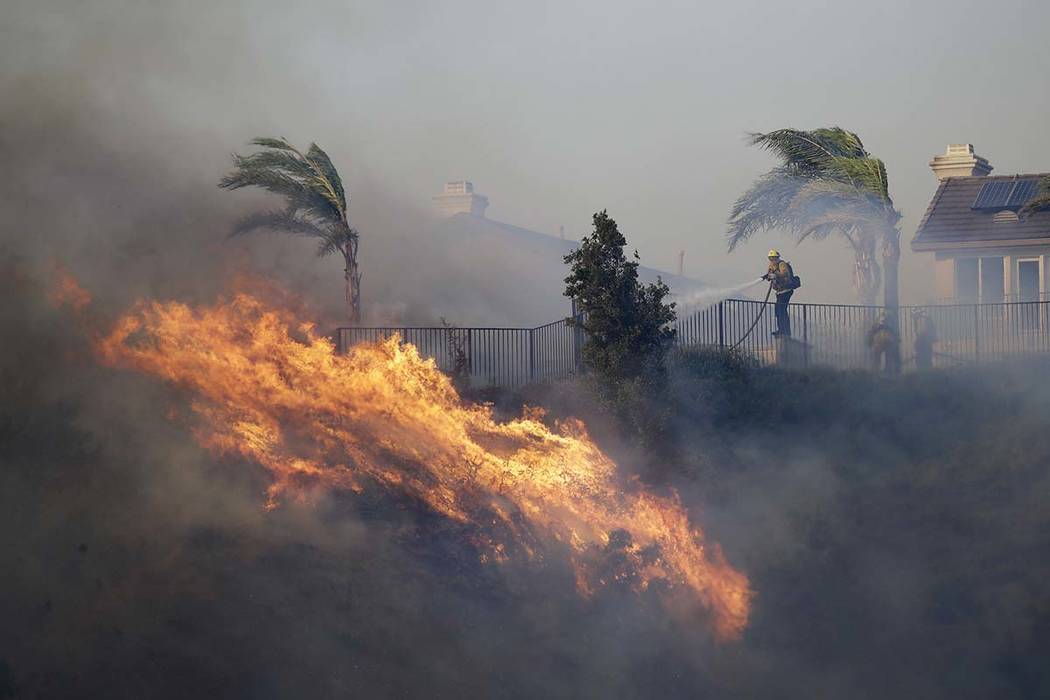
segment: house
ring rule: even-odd
[[[1049,289],[1050,259],[1050,211],[1042,211],[1026,217],[1019,217],[1019,209],[1038,192],[1039,182],[1047,174],[989,175],[993,168],[986,159],[976,155],[972,144],[948,145],[945,153],[934,157],[930,163],[939,185],[911,243],[912,251],[934,253],[935,295],[938,300],[962,303],[994,303],[1006,300],[1034,301],[1043,297]]]
[[[563,318],[569,313],[570,305],[563,295],[564,279],[569,273],[563,259],[579,242],[560,235],[551,235],[491,219],[485,215],[489,198],[476,192],[471,181],[462,180],[445,183],[443,192],[433,197],[433,218],[424,236],[428,244],[442,249],[440,274],[444,282],[435,281],[431,287],[434,305],[441,309],[454,309],[461,323],[532,325]],[[638,267],[640,281],[651,282],[661,279],[677,294],[687,295],[705,287],[700,281],[645,266]],[[427,274],[427,270],[415,269],[413,275]]]

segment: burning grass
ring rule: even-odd
[[[616,466],[592,441],[582,423],[569,419],[549,428],[536,410],[510,421],[498,422],[488,407],[463,401],[447,378],[412,348],[393,339],[340,355],[309,326],[245,293],[207,307],[194,308],[178,303],[140,303],[97,342],[96,350],[104,362],[159,377],[188,391],[197,417],[194,433],[199,443],[220,454],[238,454],[264,466],[274,476],[267,504],[275,508],[282,497],[308,498],[314,489],[362,490],[372,484],[415,500],[452,521],[472,525],[481,559],[496,562],[519,556],[542,560],[549,546],[568,550],[582,595],[614,582],[641,590],[654,586],[691,598],[707,609],[718,637],[737,638],[747,624],[751,593],[747,578],[728,564],[717,545],[706,542],[676,496],[662,497],[619,477]],[[617,567],[598,566],[614,551]]]

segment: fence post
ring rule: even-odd
[[[467,346],[468,370],[470,377],[473,378],[474,374],[474,355],[472,349],[472,343],[473,329],[468,328],[466,342]]]
[[[974,358],[975,364],[980,362],[980,358],[979,323],[978,304],[973,304],[974,328]]]
[[[534,348],[533,337],[534,329],[530,328],[528,331],[528,376],[531,383],[535,378],[534,371]]]
[[[577,306],[576,299],[572,298],[572,317],[573,321],[572,330],[573,373],[579,375],[583,374],[582,349],[583,340],[582,335],[582,330],[579,324],[580,313]]]
[[[718,341],[721,348],[725,347],[724,317],[724,301],[719,301],[718,306]]]
[[[803,367],[809,367],[809,354],[810,348],[808,342],[808,329],[807,308],[807,304],[801,304],[802,309],[803,351]]]
[[[574,369],[575,373],[582,375],[584,372],[582,357],[582,331],[577,323],[573,329],[573,349]]]

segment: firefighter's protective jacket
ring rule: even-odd
[[[890,352],[896,347],[899,341],[897,334],[885,321],[880,320],[869,331],[867,335],[867,344],[876,353]]]
[[[924,314],[916,316],[914,320],[915,332],[915,342],[918,344],[933,344],[937,339],[937,333],[936,328],[931,318]]]
[[[791,265],[787,261],[779,260],[769,262],[767,274],[772,282],[773,289],[777,294],[793,290],[794,288],[793,280],[794,276]]]

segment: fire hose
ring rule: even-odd
[[[761,310],[751,325],[742,337],[737,342],[730,346],[730,350],[735,349],[747,339],[753,331],[763,316],[768,305],[768,301],[772,292],[773,287],[773,283],[771,279],[764,301],[763,301]]]

